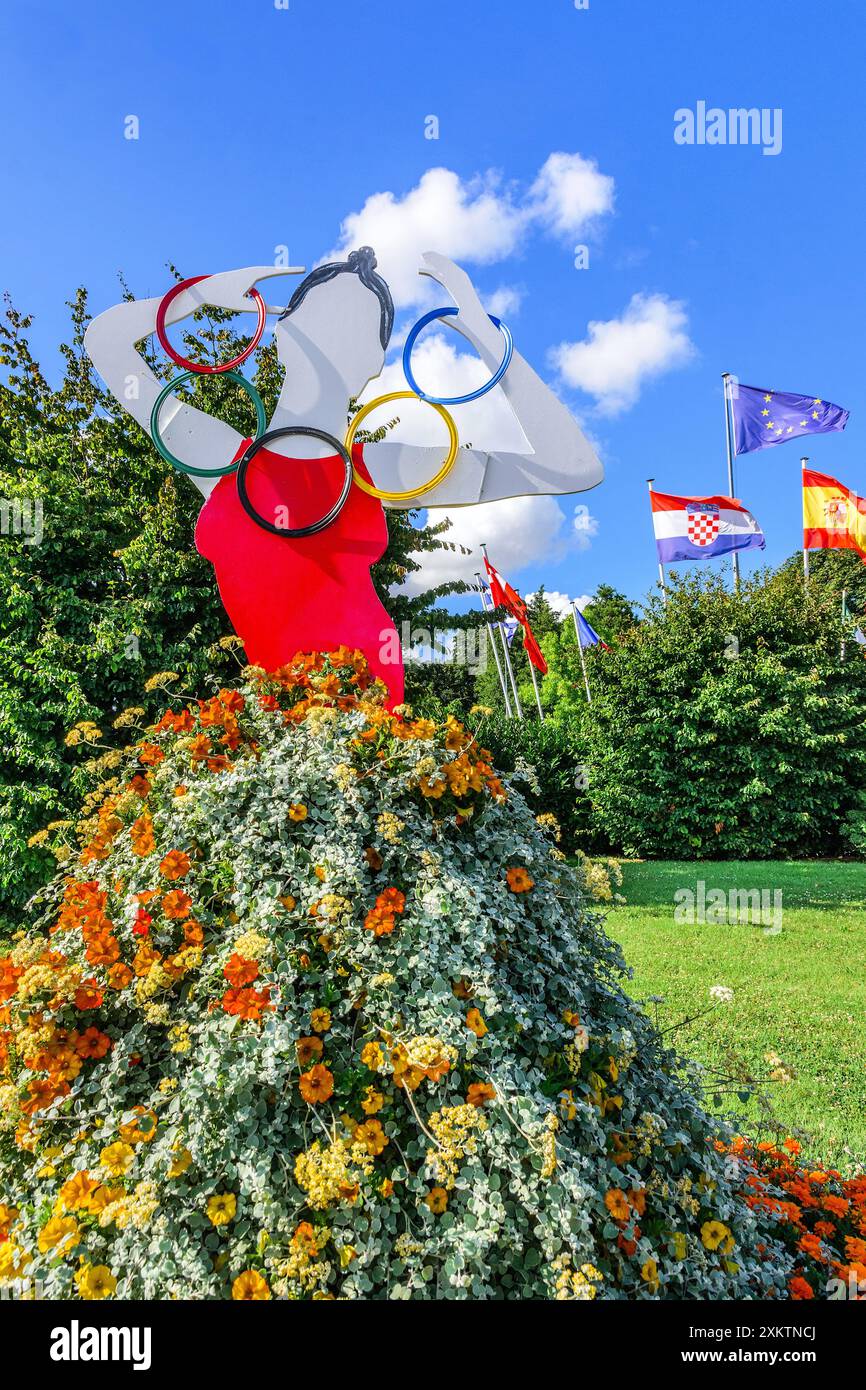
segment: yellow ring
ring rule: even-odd
[[[424,484],[406,491],[395,492],[377,488],[362,478],[353,466],[354,482],[366,493],[383,501],[404,502],[424,495],[434,489],[449,474],[456,460],[459,447],[459,439],[456,424],[446,408],[436,402],[425,401],[444,419],[449,432],[449,450],[444,462],[434,477]],[[362,422],[378,406],[399,399],[422,400],[412,390],[401,390],[385,394],[364,405],[353,418],[346,435],[345,446],[351,457],[355,437]]]

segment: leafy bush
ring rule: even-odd
[[[47,1298],[656,1298],[782,1297],[821,1277],[826,1238],[808,1255],[789,1240],[790,1217],[751,1186],[748,1157],[734,1161],[653,1026],[621,990],[623,963],[560,854],[549,844],[520,795],[502,784],[474,739],[453,719],[443,725],[386,714],[357,653],[299,659],[279,675],[175,707],[136,742],[113,790],[77,828],[56,827],[52,842],[64,872],[42,896],[42,915],[0,958],[0,1283],[38,1279]],[[846,1232],[862,1215],[843,1197]],[[98,735],[88,724],[77,733],[90,744]]]
[[[592,821],[592,809],[586,788],[587,747],[578,713],[541,720],[531,716],[522,721],[509,718],[497,711],[471,719],[478,736],[491,751],[496,765],[515,777],[528,803],[537,814],[553,813],[562,828],[564,847],[570,852],[577,848],[596,850],[606,848],[606,841]]]
[[[866,790],[866,664],[857,651],[844,663],[840,658],[839,596],[831,587],[803,586],[802,575],[791,568],[758,577],[733,594],[717,574],[696,575],[671,584],[667,606],[653,600],[640,624],[623,635],[610,651],[587,653],[593,698],[583,721],[590,775],[590,793],[598,822],[618,852],[676,859],[833,856],[845,848],[842,826]]]

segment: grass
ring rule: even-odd
[[[804,1151],[814,1161],[849,1169],[866,1167],[866,864],[823,862],[676,863],[647,861],[623,863],[625,905],[610,910],[606,930],[620,943],[634,974],[630,992],[639,999],[663,995],[664,1003],[647,1005],[666,1029],[699,1012],[703,1017],[666,1035],[682,1051],[717,1073],[769,1077],[768,1054],[776,1054],[793,1073],[792,1080],[771,1082],[767,1094],[782,1127],[804,1138]],[[776,936],[752,924],[685,923],[674,921],[675,892],[686,887],[694,892],[700,879],[708,890],[765,888],[782,892],[782,929]],[[722,1089],[721,1108],[734,1112],[741,1132],[769,1138],[764,1115],[755,1099],[743,1104],[729,1081]],[[710,1008],[709,989],[718,984],[734,989],[734,1002]],[[712,1089],[706,1099],[713,1108]]]

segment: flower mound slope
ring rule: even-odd
[[[861,1269],[864,1187],[826,1174],[801,1178],[784,1154],[750,1156],[706,1118],[673,1055],[621,988],[622,964],[579,882],[516,792],[502,784],[469,731],[453,720],[439,727],[402,709],[390,714],[357,653],[302,657],[272,677],[249,671],[244,686],[172,709],[134,745],[83,833],[39,905],[43,915],[0,951],[0,1283],[38,1281],[44,1296],[78,1298],[809,1297],[830,1273]]]

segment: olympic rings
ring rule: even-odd
[[[167,310],[175,298],[185,290],[210,277],[205,275],[194,277],[181,281],[164,295],[158,307],[156,319],[156,333],[161,346],[176,364],[185,370],[201,374],[216,374],[228,372],[241,365],[254,351],[261,339],[266,323],[267,310],[264,300],[256,288],[252,288],[247,292],[255,302],[258,314],[257,324],[253,336],[245,349],[228,363],[214,365],[194,363],[184,357],[174,349],[167,336],[165,323]]]
[[[449,432],[449,450],[445,460],[437,473],[424,485],[400,492],[394,492],[377,488],[362,478],[357,470],[353,468],[355,484],[366,493],[381,500],[396,503],[408,502],[433,490],[450,472],[455,462],[459,446],[458,432],[454,420],[442,404],[425,397],[419,397],[416,392],[403,390],[387,393],[364,405],[353,417],[345,439],[345,447],[350,455],[358,429],[365,418],[378,406],[399,399],[421,399],[431,406],[444,420]]]
[[[418,396],[430,404],[449,406],[467,403],[480,398],[492,389],[501,380],[511,363],[514,347],[513,336],[509,328],[502,321],[492,314],[488,315],[491,321],[501,332],[505,341],[505,348],[502,360],[496,371],[486,383],[472,392],[449,398],[434,397],[422,391],[415,379],[411,365],[411,354],[420,332],[432,321],[443,317],[459,315],[459,310],[455,307],[447,307],[430,311],[417,321],[409,333],[404,346],[402,363],[404,374],[409,385]]]
[[[348,449],[329,433],[313,427],[283,427],[270,430],[252,442],[240,460],[237,471],[237,487],[239,499],[247,514],[261,527],[272,534],[289,539],[308,537],[323,530],[336,520],[347,500],[352,482],[352,461]],[[248,495],[246,484],[246,473],[255,454],[274,439],[289,436],[311,436],[328,443],[343,460],[345,473],[341,492],[336,502],[326,514],[317,521],[306,526],[294,528],[279,527],[260,515],[255,509]]]
[[[201,477],[219,477],[234,470],[238,465],[233,462],[221,468],[204,469],[185,464],[172,454],[162,440],[159,431],[159,415],[166,398],[186,381],[198,375],[198,371],[188,370],[179,375],[164,386],[157,397],[151,412],[150,423],[150,433],[156,448],[162,457],[179,471],[189,475]],[[264,434],[267,423],[264,406],[254,386],[241,375],[233,371],[226,371],[223,376],[245,391],[254,404],[257,419],[256,440]]]

